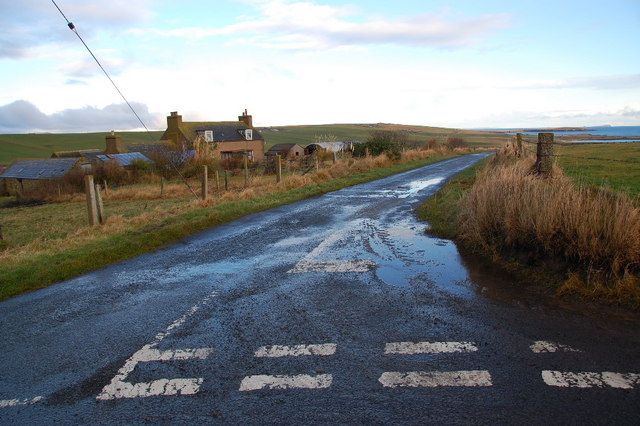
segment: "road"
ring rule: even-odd
[[[495,424],[637,424],[640,419],[640,336],[636,325],[579,315],[529,300],[513,289],[513,282],[462,257],[452,242],[430,237],[412,213],[419,203],[438,189],[444,181],[484,156],[477,153],[257,214],[205,231],[162,249],[0,304],[0,424]]]

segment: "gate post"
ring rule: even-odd
[[[537,153],[537,157],[535,165],[535,171],[538,176],[546,177],[550,177],[552,173],[553,157],[553,153],[554,133],[539,133],[538,136]]]

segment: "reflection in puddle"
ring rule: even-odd
[[[367,240],[368,250],[374,256],[373,260],[379,265],[375,272],[379,279],[392,286],[409,287],[414,280],[424,281],[425,276],[439,288],[457,296],[468,298],[474,295],[468,284],[469,277],[460,259],[456,247],[452,242],[428,236],[424,231],[425,227],[412,219],[408,219],[395,223],[388,229],[380,229],[380,222],[369,223],[374,232],[369,232]]]

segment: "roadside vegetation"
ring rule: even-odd
[[[553,288],[559,295],[578,295],[590,300],[602,301],[640,308],[640,212],[636,188],[629,188],[628,167],[609,167],[610,159],[627,161],[626,150],[635,148],[624,145],[617,157],[611,151],[613,147],[604,145],[599,169],[606,168],[608,172],[607,186],[598,186],[588,183],[595,181],[586,168],[580,169],[568,166],[569,172],[577,178],[568,177],[562,168],[555,166],[552,178],[542,179],[532,174],[534,159],[530,157],[517,158],[511,153],[502,152],[474,171],[470,170],[454,179],[438,194],[421,207],[420,214],[432,225],[432,232],[455,239],[466,248],[488,258],[527,281],[534,281]],[[578,161],[597,161],[598,157],[593,152],[589,159],[575,159],[560,157],[560,165]],[[626,192],[613,190],[611,186],[628,188]]]
[[[183,182],[177,181],[159,183],[160,178],[152,170],[146,171],[139,183],[116,187],[110,186],[103,193],[106,220],[103,225],[91,227],[87,224],[86,200],[82,193],[60,193],[52,187],[40,194],[40,201],[34,201],[29,204],[16,204],[15,197],[0,198],[0,221],[3,237],[0,243],[0,301],[149,251],[209,227],[227,222],[247,214],[264,210],[356,184],[380,178],[470,152],[470,149],[454,149],[438,146],[430,149],[423,145],[420,149],[405,150],[399,159],[393,159],[384,151],[379,155],[359,158],[348,155],[334,163],[331,159],[321,161],[318,169],[295,170],[285,174],[281,182],[276,183],[275,176],[266,172],[254,173],[246,183],[242,170],[229,170],[228,190],[220,183],[219,188],[210,180],[210,194],[207,200],[196,199],[192,193],[200,191],[199,177],[187,182],[191,189]]]

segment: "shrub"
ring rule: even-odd
[[[370,134],[370,135],[364,143],[356,144],[354,147],[353,155],[357,157],[364,157],[368,151],[369,154],[373,156],[378,156],[384,153],[392,160],[398,160],[401,156],[401,150],[408,141],[408,137],[403,133],[398,131],[376,130]]]
[[[459,137],[454,137],[452,136],[447,138],[446,147],[450,149],[462,148],[466,148],[468,145],[466,141],[463,138]]]

